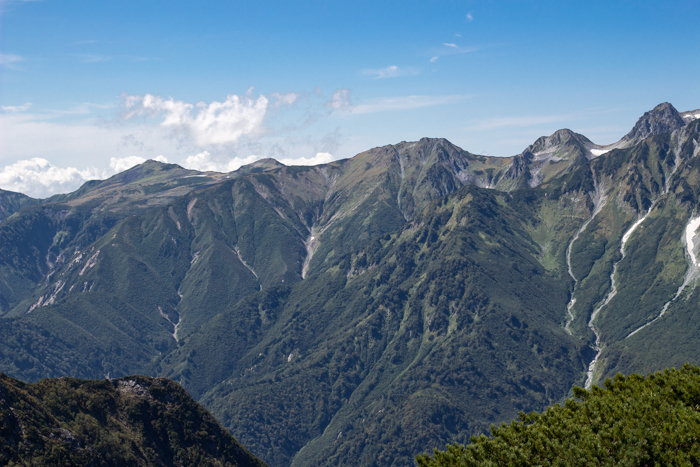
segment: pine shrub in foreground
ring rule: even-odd
[[[418,456],[418,464],[422,467],[484,466],[594,466],[599,465],[644,466],[661,465],[665,466],[700,465],[700,367],[685,364],[681,369],[669,369],[644,377],[635,374],[626,377],[619,374],[612,380],[605,380],[605,388],[594,387],[590,390],[574,387],[575,399],[569,399],[562,405],[556,404],[542,413],[520,414],[519,419],[510,424],[492,428],[492,438],[484,435],[471,438],[471,445],[448,445],[445,451],[435,450],[434,455]]]

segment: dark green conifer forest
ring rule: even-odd
[[[472,437],[470,445],[455,444],[442,451],[418,457],[418,464],[422,467],[509,466],[605,466],[669,466],[698,465],[700,461],[700,367],[685,364],[681,369],[669,369],[644,377],[634,374],[626,377],[619,375],[605,381],[604,389],[595,385],[591,390],[574,387],[574,398],[548,408],[541,413],[520,414],[519,420],[492,428],[490,437],[484,435]]]

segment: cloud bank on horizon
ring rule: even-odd
[[[58,193],[67,193],[75,190],[88,181],[93,180],[104,179],[143,163],[148,160],[138,156],[128,156],[123,158],[110,158],[110,169],[99,169],[95,167],[89,167],[83,170],[73,167],[60,168],[55,166],[45,159],[36,157],[29,160],[21,160],[0,169],[0,188],[5,190],[23,193],[34,198],[46,198]],[[204,151],[186,159],[182,167],[203,172],[232,172],[245,165],[253,163],[264,158],[256,154],[243,158],[237,157],[227,159],[214,159],[208,151]],[[328,163],[335,159],[331,153],[318,153],[314,156],[309,158],[282,159],[278,161],[286,165],[312,166]],[[168,163],[167,157],[160,155],[152,159],[159,162]]]
[[[142,96],[123,93],[117,116],[111,121],[99,121],[93,124],[65,122],[59,119],[65,115],[88,113],[89,104],[80,105],[80,110],[55,111],[47,114],[29,113],[32,103],[14,107],[4,106],[0,119],[0,125],[10,130],[0,137],[6,146],[27,157],[0,168],[0,188],[42,198],[55,194],[73,191],[89,180],[106,178],[151,159],[168,162],[168,158],[162,154],[145,157],[133,154],[121,157],[109,154],[109,168],[90,165],[82,169],[73,166],[58,167],[41,155],[60,149],[81,150],[89,159],[92,153],[105,153],[100,145],[106,142],[117,147],[112,153],[162,151],[164,147],[181,156],[171,161],[191,170],[229,172],[268,156],[263,154],[237,155],[243,146],[251,150],[261,147],[260,140],[290,130],[269,127],[270,113],[278,114],[299,102],[301,93],[274,93],[256,95],[252,87],[242,95],[229,94],[221,101],[190,103],[147,93]],[[409,110],[442,105],[465,98],[465,96],[403,96],[394,98],[369,100],[362,104],[353,104],[350,88],[335,89],[327,101],[317,92],[316,102],[306,106],[304,117],[309,120],[309,113],[316,114],[314,118],[329,118],[333,114],[341,115],[379,113],[398,109]],[[287,146],[301,146],[307,155],[289,155],[279,149],[274,158],[286,165],[316,165],[330,162],[336,158],[330,151],[337,147],[337,135],[315,144],[299,143],[287,138]],[[31,134],[46,134],[46,139],[32,140]]]

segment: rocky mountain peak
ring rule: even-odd
[[[658,105],[653,109],[645,113],[637,122],[633,128],[623,139],[628,143],[635,144],[650,136],[671,132],[675,130],[683,127],[686,123],[677,110],[668,101]]]
[[[539,138],[525,150],[536,154],[544,151],[549,152],[555,151],[564,145],[577,146],[591,144],[590,140],[584,136],[567,129],[561,129],[549,136],[543,136]]]

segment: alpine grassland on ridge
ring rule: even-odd
[[[643,116],[631,132],[614,145],[600,146],[567,129],[539,139],[516,157],[498,158],[471,154],[442,139],[425,139],[371,149],[349,159],[311,167],[287,167],[273,160],[262,160],[230,173],[199,173],[152,160],[104,181],[89,182],[76,192],[39,201],[0,191],[0,269],[0,371],[28,381],[61,376],[102,379],[144,374],[176,380],[246,447],[272,466],[410,465],[418,454],[488,432],[490,426],[565,400],[575,385],[598,384],[618,372],[646,374],[686,362],[700,363],[695,265],[698,241],[690,221],[699,215],[700,149],[699,120],[686,122],[670,104],[661,104]]]

